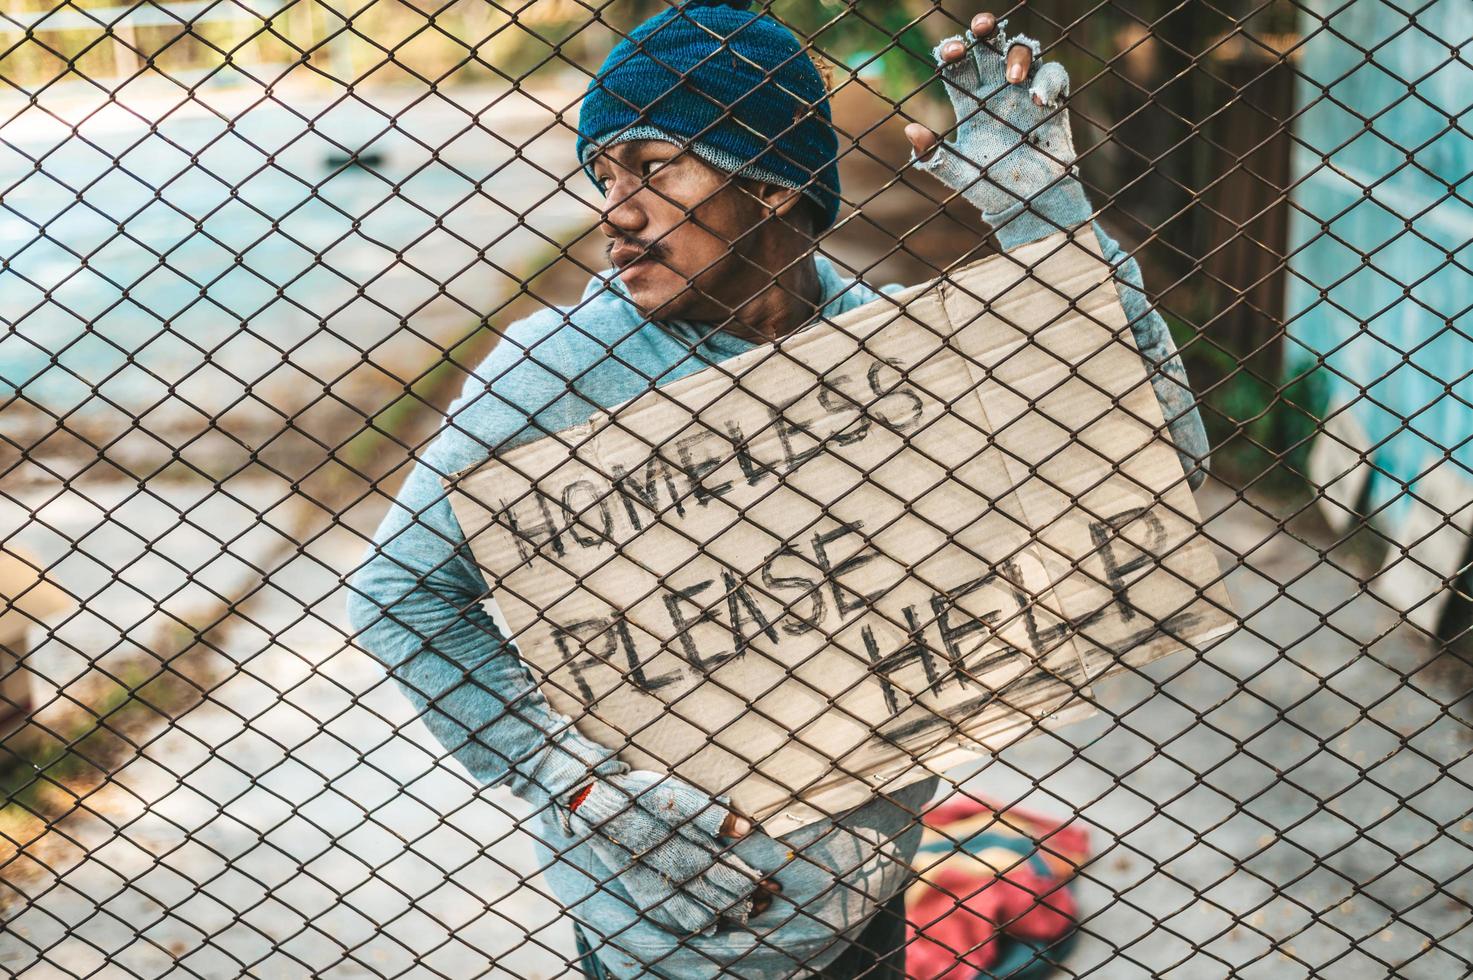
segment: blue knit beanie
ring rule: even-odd
[[[748,0],[685,0],[640,24],[611,51],[585,93],[580,112],[576,150],[581,165],[592,181],[591,155],[598,149],[633,139],[660,139],[684,145],[714,167],[747,178],[800,189],[820,206],[822,231],[834,224],[840,206],[836,139],[824,80],[791,31],[771,17],[747,10]]]

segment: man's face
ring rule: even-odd
[[[607,252],[634,304],[647,318],[721,322],[767,287],[793,258],[782,254],[790,249],[773,247],[780,221],[765,221],[767,207],[793,195],[788,189],[738,180],[676,144],[658,140],[632,140],[609,147],[594,158],[592,171],[606,197],[600,227],[609,240]],[[781,209],[791,216],[790,204]]]

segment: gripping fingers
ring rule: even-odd
[[[983,47],[969,29],[962,35],[954,35],[943,40],[932,49],[933,57],[946,84],[947,91],[954,103],[959,97],[974,98],[980,90],[985,77],[980,70],[982,63],[974,54]],[[994,71],[998,81],[1002,78],[1000,71]]]
[[[689,894],[685,889],[674,886],[667,876],[651,868],[637,865],[622,870],[619,880],[639,911],[665,930],[679,934],[695,932],[708,935],[714,932],[722,910],[721,906],[713,908],[698,895]]]
[[[733,852],[727,851],[713,856],[713,863],[705,875],[722,888],[734,894],[741,895],[751,892],[763,878],[762,874],[748,864]]]
[[[1005,76],[1009,84],[1020,84],[1028,77],[1033,61],[1033,55],[1031,49],[1025,45],[1015,44],[1007,50]]]
[[[760,915],[770,907],[774,895],[783,891],[781,886],[775,879],[764,879],[759,885],[758,890],[753,894],[751,912],[753,916]]]
[[[963,130],[987,123],[986,116],[1006,111],[1006,104],[996,104],[990,112],[983,107],[1011,86],[1025,84],[1031,77],[1038,76],[1030,91],[1038,105],[1052,105],[1067,91],[1068,79],[1061,68],[1040,68],[1037,61],[1042,46],[1034,39],[1021,35],[1008,38],[1005,21],[997,23],[992,15],[984,13],[973,18],[971,30],[944,39],[934,47],[932,53],[955,113],[958,126]]]
[[[642,856],[641,863],[656,873],[667,889],[703,910],[711,917],[724,916],[743,922],[756,911],[755,899],[765,893],[759,886],[762,875],[731,851],[714,852],[691,842],[677,839]]]
[[[751,832],[754,826],[751,820],[733,810],[728,809],[716,833],[716,837],[739,838],[744,837]]]
[[[974,44],[972,51],[980,75],[984,81],[1016,83],[1025,80],[1032,66],[1037,62],[1041,49],[1041,43],[1024,35],[1008,36],[1006,32],[1007,20],[996,22],[995,29],[982,38],[982,43]],[[974,37],[968,32],[968,41],[975,41]]]

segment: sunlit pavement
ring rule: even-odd
[[[1242,628],[1200,655],[1181,653],[1097,689],[1106,714],[1008,749],[966,784],[977,793],[1055,814],[1078,811],[1091,827],[1098,856],[1080,879],[1079,891],[1088,917],[1085,940],[1068,962],[1069,970],[1098,976],[1257,977],[1446,977],[1462,975],[1473,952],[1469,915],[1473,838],[1468,691],[1473,673],[1453,655],[1443,656],[1349,575],[1279,528],[1275,520],[1216,486],[1200,494],[1206,533],[1216,541]]]

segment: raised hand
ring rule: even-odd
[[[1038,64],[1039,42],[1020,35],[1009,38],[1002,23],[989,13],[978,13],[965,34],[947,38],[933,49],[944,85],[957,117],[954,140],[938,144],[937,136],[919,123],[906,126],[914,166],[935,176],[979,208],[1008,248],[1080,223],[1089,217],[1089,206],[1072,175],[1076,155],[1064,102],[1069,90],[1069,76],[1060,64]],[[1046,220],[1049,214],[1067,218],[1072,223],[1058,226]],[[1059,204],[1069,205],[1061,215]]]
[[[1069,93],[1068,73],[1057,63],[1038,64],[1039,42],[1020,35],[1007,37],[1004,23],[989,13],[978,13],[965,34],[946,38],[932,50],[957,117],[954,141],[942,142],[926,127],[912,122],[904,130],[912,145],[911,166],[932,174],[980,209],[1005,251],[1090,222],[1093,209],[1076,175],[1076,154],[1064,103]],[[1208,442],[1184,368],[1166,324],[1144,293],[1138,264],[1096,221],[1093,225],[1104,259],[1114,267],[1119,297],[1190,486],[1198,487],[1204,479]]]

